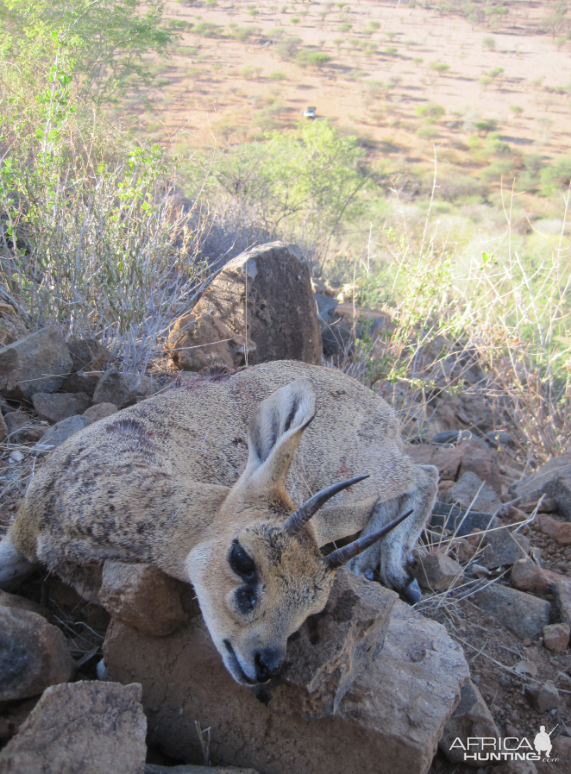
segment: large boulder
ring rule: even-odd
[[[256,349],[254,342],[232,331],[219,319],[210,314],[199,316],[189,314],[180,318],[175,322],[165,348],[170,352],[173,363],[183,371],[202,371],[214,368],[221,368],[232,371],[246,364],[246,353],[251,359]]]
[[[147,722],[141,705],[141,685],[124,686],[111,683],[78,682],[73,684],[60,685],[47,689],[18,733],[0,753],[0,771],[4,774],[111,774],[144,774],[146,748],[145,739]]]
[[[296,360],[320,365],[322,345],[316,306],[312,293],[309,269],[296,246],[273,242],[247,251],[230,261],[213,281],[193,311],[196,316],[210,314],[224,321],[233,333],[252,340],[257,347],[247,361],[251,365],[276,360]]]
[[[213,764],[250,767],[268,774],[323,774],[344,774],[348,771],[374,771],[378,774],[425,774],[429,769],[446,722],[459,700],[461,687],[470,675],[461,649],[437,622],[428,621],[397,599],[393,592],[340,571],[325,613],[308,620],[288,645],[288,659],[293,660],[280,680],[251,690],[234,682],[213,645],[200,614],[167,637],[159,638],[142,634],[113,620],[103,648],[108,677],[123,683],[139,680],[143,686],[143,702],[149,722],[151,743],[159,745],[170,756],[192,763],[202,763],[203,756],[194,721],[199,718],[202,726],[211,728],[210,755]]]
[[[42,615],[12,606],[0,608],[0,701],[8,701],[22,699],[40,694],[46,687],[67,681],[71,678],[75,669],[75,663],[71,657],[65,638],[60,630],[46,621]]]
[[[54,392],[60,389],[72,366],[72,359],[68,348],[59,332],[53,328],[45,328],[37,331],[11,344],[0,349],[0,393],[9,398],[29,400],[33,394],[40,392]]]

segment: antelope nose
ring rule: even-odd
[[[282,655],[280,651],[272,648],[267,648],[255,653],[255,661],[256,677],[258,681],[263,683],[268,681],[279,673],[282,663]]]

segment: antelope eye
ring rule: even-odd
[[[234,540],[230,551],[229,562],[232,570],[246,581],[251,582],[255,579],[256,573],[256,568],[254,562],[242,547],[238,541]]]

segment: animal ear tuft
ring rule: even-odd
[[[294,452],[298,445],[303,431],[315,416],[315,395],[312,383],[306,379],[300,379],[276,391],[261,403],[251,422],[249,432],[249,454],[247,466],[236,486],[241,486],[247,482],[259,484],[260,490],[270,496],[272,491],[278,491],[284,486]]]
[[[260,465],[266,462],[275,448],[285,437],[298,432],[306,428],[313,418],[315,413],[315,396],[311,382],[306,379],[300,379],[276,391],[260,404],[258,410],[251,423],[249,433],[249,442],[250,456],[248,465],[252,464]]]

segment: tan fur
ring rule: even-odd
[[[380,562],[382,581],[401,592],[409,581],[405,557],[416,542],[430,512],[436,489],[435,468],[416,465],[403,452],[396,415],[382,399],[340,371],[281,360],[257,366],[226,377],[197,379],[94,424],[54,451],[30,484],[21,509],[8,535],[11,542],[29,561],[39,561],[95,600],[102,566],[106,559],[155,564],[172,576],[193,583],[211,636],[235,679],[244,682],[256,681],[256,654],[273,651],[276,663],[283,659],[287,638],[307,617],[325,607],[333,575],[325,570],[318,547],[361,530],[373,531],[411,507],[415,513],[377,545],[353,561],[353,569],[364,573]],[[279,527],[290,512],[322,488],[364,473],[371,477],[334,497],[296,537],[286,537]],[[257,577],[255,608],[246,614],[236,608],[236,595],[244,583],[230,567],[228,556],[235,539],[255,561]]]

